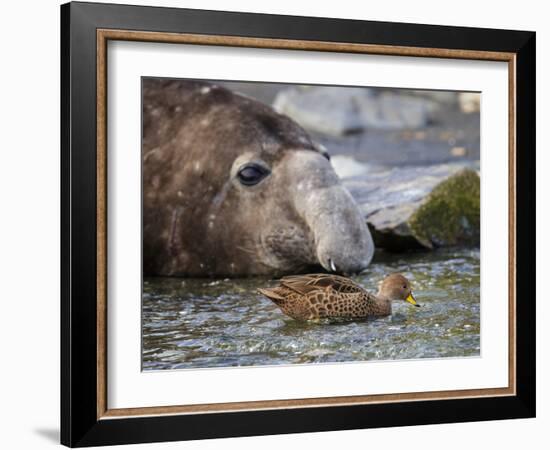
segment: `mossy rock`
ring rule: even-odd
[[[434,246],[479,245],[480,235],[480,180],[478,174],[470,169],[464,169],[437,185],[408,221],[413,235],[420,241],[429,242]]]
[[[377,168],[370,166],[365,168],[365,173],[343,178],[343,182],[357,201],[371,231],[376,247],[394,251],[402,251],[414,249],[429,249],[445,246],[479,246],[480,204],[480,181],[478,173],[474,168],[466,168],[462,165],[450,164],[438,164],[440,165],[394,168]]]

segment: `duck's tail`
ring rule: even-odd
[[[271,300],[278,305],[279,305],[285,302],[286,298],[284,297],[280,291],[280,288],[275,287],[277,288],[265,288],[263,289],[259,288],[258,291],[260,293]]]

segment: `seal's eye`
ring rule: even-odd
[[[239,180],[243,185],[250,186],[257,184],[268,175],[270,174],[270,171],[266,168],[257,164],[247,164],[239,169],[237,175]]]

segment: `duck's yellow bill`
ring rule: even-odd
[[[420,306],[416,301],[412,294],[413,293],[409,293],[409,294],[406,299],[406,301],[413,305],[417,307],[421,307]]]

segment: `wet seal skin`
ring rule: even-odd
[[[371,261],[374,249],[372,238],[356,203],[337,177],[324,150],[313,142],[305,131],[288,117],[278,114],[269,106],[210,83],[181,80],[145,79],[143,83],[143,275],[207,277],[216,276],[280,275],[306,271],[321,265],[326,271],[350,274],[362,271]]]

